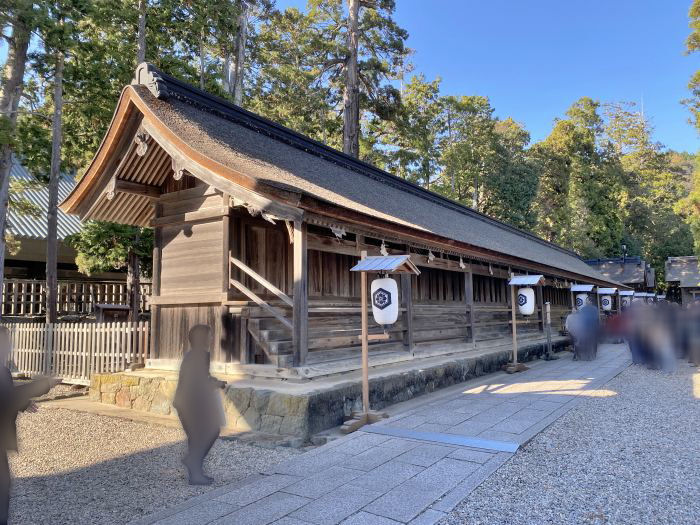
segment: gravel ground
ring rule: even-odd
[[[613,396],[587,398],[530,442],[455,509],[440,525],[470,524],[676,524],[699,524],[700,519],[700,373],[683,362],[676,374],[666,374],[636,366],[630,367],[604,387],[617,393]]]
[[[21,453],[11,455],[10,461],[14,479],[10,524],[120,524],[197,495],[217,486],[246,477],[299,453],[292,449],[267,449],[227,440],[218,440],[208,457],[207,472],[217,480],[212,487],[192,487],[187,484],[180,459],[184,451],[183,434],[178,429],[56,408],[42,402],[37,413],[20,415],[18,425]]]

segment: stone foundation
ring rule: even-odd
[[[342,424],[352,412],[361,409],[361,384],[355,377],[327,384],[308,382],[301,392],[282,383],[274,388],[267,384],[263,386],[242,386],[236,382],[230,383],[222,393],[223,404],[227,419],[227,426],[237,431],[254,431],[306,438],[316,433]],[[378,409],[481,376],[498,371],[510,360],[511,352],[503,350],[470,357],[455,356],[433,365],[415,363],[413,368],[407,370],[379,372],[370,381],[370,401],[373,409]],[[160,378],[151,369],[147,374],[139,371],[110,374],[98,374],[93,377],[90,389],[90,396],[92,400],[138,410],[168,415],[177,413],[171,405],[177,383],[173,373],[166,373]],[[543,353],[543,345],[539,343],[521,347],[518,358],[525,362]],[[554,343],[554,348],[561,349],[569,344],[566,340],[559,340]]]

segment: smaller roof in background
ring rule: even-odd
[[[617,292],[618,288],[598,288],[596,292],[600,295],[613,295]]]
[[[571,286],[571,291],[574,292],[591,292],[595,286],[591,284],[574,284],[572,285]]]
[[[17,238],[42,240],[47,238],[48,232],[47,216],[49,199],[49,191],[47,185],[37,184],[36,188],[28,189],[22,192],[19,197],[27,200],[39,210],[38,216],[25,215],[19,214],[11,208],[8,213],[7,231]],[[57,238],[62,240],[69,235],[80,232],[82,228],[82,223],[76,215],[68,215],[59,208],[57,216]],[[28,183],[37,182],[16,157],[13,157],[10,175],[11,181]],[[58,190],[58,202],[64,200],[75,186],[75,182],[73,178],[67,175],[61,175]]]
[[[639,257],[634,257],[599,259],[586,260],[587,264],[598,271],[605,276],[619,283],[628,284],[645,284],[654,277],[649,274],[648,264]]]
[[[544,275],[516,275],[511,278],[508,284],[510,285],[517,286],[538,285],[543,283],[544,279]]]
[[[368,256],[358,262],[350,271],[360,272],[389,273],[411,273],[419,276],[420,272],[410,259],[410,255],[404,255],[376,256]]]
[[[700,258],[693,256],[685,257],[669,257],[666,262],[665,266],[666,270],[665,275],[666,282],[678,282],[680,287],[685,288],[691,288],[700,287]]]

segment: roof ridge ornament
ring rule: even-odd
[[[131,83],[133,85],[142,85],[148,88],[151,93],[158,99],[165,100],[169,97],[169,92],[167,86],[158,69],[150,63],[144,62],[137,66],[134,78]]]

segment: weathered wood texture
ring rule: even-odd
[[[149,340],[149,323],[144,321],[136,323],[7,323],[1,325],[9,329],[12,346],[10,361],[17,371],[32,374],[46,374],[55,375],[68,382],[87,382],[94,373],[115,372],[125,370],[131,363],[142,363],[150,357]]]

